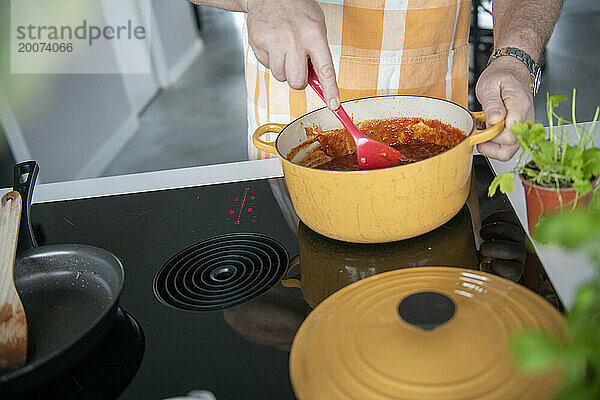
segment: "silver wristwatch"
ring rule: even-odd
[[[506,47],[508,48],[495,49],[492,53],[488,61],[487,66],[495,59],[502,56],[511,56],[516,58],[523,62],[527,67],[534,80],[531,86],[532,92],[534,96],[538,93],[539,88],[541,81],[541,68],[527,53],[520,49],[512,47]]]

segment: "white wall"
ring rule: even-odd
[[[8,101],[8,110],[5,106],[0,114],[10,142],[23,144],[13,152],[17,163],[27,157],[32,157],[39,161],[41,167],[40,180],[47,182],[73,179],[86,176],[85,171],[100,149],[114,137],[131,118],[132,112],[120,75],[86,74],[9,74],[9,57],[2,57],[2,96]],[[1,28],[2,43],[6,43],[10,22],[9,8],[10,2],[0,2]]]
[[[203,44],[197,33],[192,9],[189,2],[185,0],[152,0],[153,17],[156,25],[154,31],[156,40],[152,48],[154,58],[158,63],[157,68],[164,71],[157,71],[163,88],[176,82],[199,54],[202,50]]]
[[[198,38],[198,35],[194,25],[193,14],[191,11],[190,3],[184,0],[152,0],[152,6],[158,25],[158,30],[165,50],[166,60],[169,68],[172,68],[185,54]]]
[[[154,20],[157,26],[152,26],[152,34],[162,46],[155,48],[152,44],[153,58],[168,79],[161,81],[155,76],[107,74],[84,74],[28,75],[10,74],[7,46],[10,23],[9,1],[0,1],[0,89],[9,106],[0,111],[0,118],[10,142],[17,163],[30,156],[39,162],[41,167],[40,180],[46,182],[70,180],[98,176],[134,134],[138,126],[137,114],[145,103],[158,89],[158,81],[163,88],[173,83],[189,66],[201,51],[202,43],[198,38],[189,3],[183,0],[152,0]],[[149,0],[123,0],[133,4]]]
[[[133,114],[120,75],[13,75],[7,88],[8,100],[32,157],[40,163],[40,179],[46,182],[69,180],[93,175],[82,171],[102,148],[126,123]],[[23,89],[26,80],[35,81],[37,86],[30,90]]]

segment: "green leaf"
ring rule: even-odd
[[[554,338],[543,332],[521,332],[512,338],[511,343],[511,351],[513,358],[517,365],[522,371],[534,373],[537,372],[543,372],[551,368],[559,361],[561,354],[561,349],[560,345]]]
[[[573,312],[580,312],[584,310],[588,310],[592,307],[597,306],[600,299],[600,294],[597,287],[592,284],[585,284],[579,288],[577,292],[576,299]]]
[[[600,190],[595,190],[590,201],[589,209],[591,213],[600,213]]]
[[[543,141],[538,142],[539,152],[538,156],[536,158],[540,160],[537,162],[542,164],[540,165],[544,165],[550,163],[554,160],[555,150],[556,146],[552,142],[543,140]]]
[[[600,213],[591,213],[583,209],[578,209],[571,212],[559,215],[554,215],[542,218],[535,227],[535,239],[545,244],[570,248],[578,248],[595,238],[600,237]]]
[[[537,123],[537,124],[532,125],[530,129],[530,141],[533,142],[538,142],[544,140],[546,136],[546,131],[544,127],[541,123]]]
[[[581,354],[590,349],[598,348],[598,325],[597,314],[600,307],[600,291],[597,280],[593,280],[592,282],[588,282],[579,287],[575,301],[571,311],[567,315],[567,322],[568,328],[572,342],[571,346],[572,352]],[[599,357],[596,353],[594,357]],[[585,357],[589,358],[590,354]]]
[[[532,178],[533,181],[538,175],[539,175],[540,171],[535,169],[524,167],[523,167],[520,172],[525,175],[526,178]]]
[[[553,108],[558,107],[559,103],[568,99],[568,96],[564,95],[555,95],[549,97],[549,101],[551,104]]]
[[[600,175],[600,160],[593,160],[586,162],[584,160],[584,164],[583,167],[585,175],[591,178]]]
[[[583,159],[583,165],[584,171],[587,176],[591,177],[595,176],[600,175],[600,148],[591,148],[583,151],[582,155]]]
[[[513,192],[515,186],[514,182],[513,175],[512,173],[503,173],[502,175],[501,173],[500,186],[500,191],[503,193],[512,193],[512,190]]]
[[[563,370],[562,385],[558,399],[569,400],[588,400],[597,399],[597,397],[590,397],[587,392],[589,392],[589,387],[586,381],[586,360],[585,355],[577,354],[570,352],[564,355],[564,359],[561,365]]]
[[[488,189],[488,197],[493,197],[497,190],[500,184],[500,180],[501,174],[500,176],[496,176],[491,183]]]
[[[582,159],[580,160],[583,161],[582,152],[583,151],[579,148],[580,147],[568,145],[566,149],[564,158],[565,162],[571,162],[574,160]]]
[[[600,160],[600,148],[589,148],[585,150],[584,150],[582,154],[584,159],[584,161],[596,160]]]
[[[499,188],[502,193],[511,193],[514,189],[514,183],[513,174],[509,172],[510,173],[504,173],[498,176],[496,176],[490,185],[488,191],[488,197],[492,197],[496,192],[497,189]]]
[[[572,187],[582,196],[584,196],[592,190],[593,188],[591,181],[587,180],[577,180],[573,182]]]
[[[512,133],[517,137],[521,137],[522,139],[523,135],[525,135],[529,133],[531,123],[529,122],[515,122],[511,130]]]

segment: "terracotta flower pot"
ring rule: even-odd
[[[591,199],[592,191],[584,196],[577,196],[577,192],[572,188],[559,188],[558,193],[556,188],[551,188],[538,185],[520,176],[523,185],[525,190],[525,195],[527,212],[528,226],[530,234],[533,235],[535,226],[541,217],[545,215],[561,213],[561,209],[565,211],[572,209],[574,207],[579,207],[587,205]]]

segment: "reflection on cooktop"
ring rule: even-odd
[[[138,369],[142,360],[145,348],[145,338],[141,327],[137,321],[128,313],[119,308],[117,319],[104,339],[93,351],[90,356],[61,376],[53,380],[32,392],[19,395],[18,400],[34,400],[49,399],[72,400],[111,400],[117,398],[132,380]]]
[[[463,268],[478,269],[478,256],[472,226],[471,215],[466,205],[455,217],[440,227],[426,234],[399,242],[376,244],[354,244],[330,239],[313,231],[301,222],[298,228],[299,256],[293,259],[287,278],[282,281],[284,286],[300,288],[308,304],[313,308],[330,295],[347,285],[376,274],[397,269],[419,266],[459,266]],[[300,275],[295,271],[299,265]]]
[[[223,317],[226,323],[237,333],[250,343],[263,346],[268,346],[283,351],[289,352],[294,336],[311,309],[302,298],[281,288],[277,287],[257,298],[245,303],[223,310]]]

